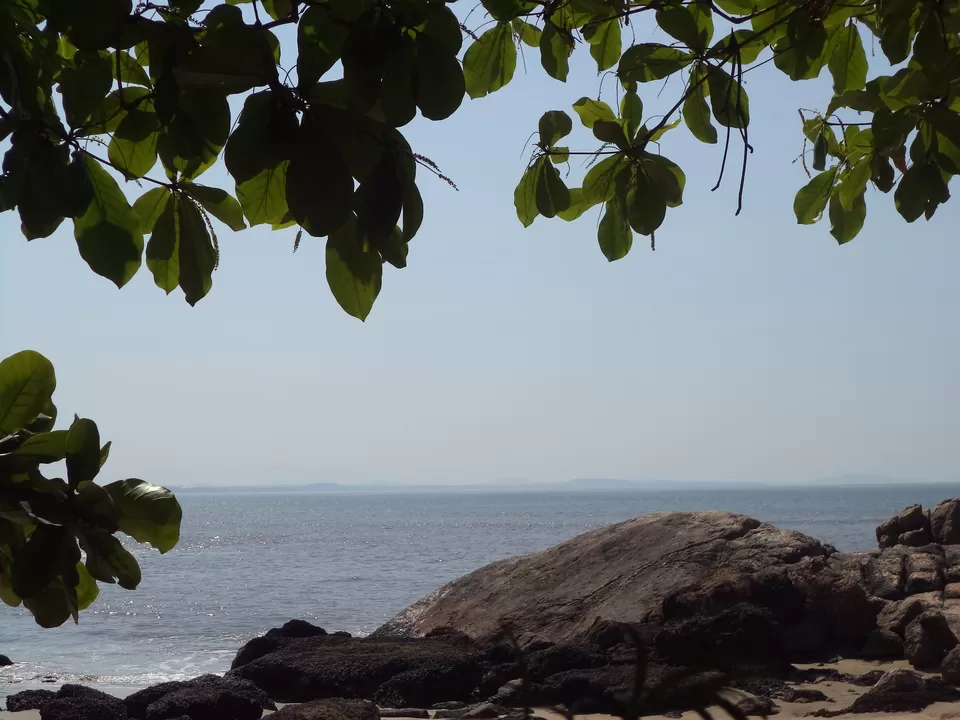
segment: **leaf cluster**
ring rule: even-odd
[[[99,594],[98,581],[134,590],[142,580],[137,558],[115,537],[119,531],[140,542],[149,543],[163,553],[173,548],[179,540],[182,511],[171,491],[133,478],[101,485],[95,482],[109,455],[110,442],[102,443],[97,426],[91,419],[75,418],[68,429],[54,429],[58,412],[51,398],[57,384],[53,366],[45,357],[33,351],[22,351],[0,362],[0,600],[13,607],[23,605],[43,628],[59,626],[89,606]],[[67,479],[44,476],[40,466],[64,463]]]

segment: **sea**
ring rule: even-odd
[[[183,517],[181,542],[164,556],[148,547],[131,546],[143,568],[143,581],[135,592],[103,585],[99,600],[74,624],[43,630],[23,610],[0,606],[0,652],[15,661],[15,666],[0,669],[0,697],[27,688],[79,682],[122,695],[153,683],[227,671],[238,648],[249,639],[292,618],[303,618],[328,629],[365,635],[411,603],[445,583],[492,561],[544,549],[593,528],[651,512],[687,510],[724,510],[740,512],[783,528],[801,531],[844,550],[874,549],[876,524],[908,505],[918,502],[928,507],[945,498],[960,495],[959,485],[820,487],[661,491],[334,493],[182,493]]]

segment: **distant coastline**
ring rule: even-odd
[[[320,482],[297,484],[214,486],[170,486],[175,492],[185,494],[282,493],[298,494],[332,493],[369,494],[426,493],[545,493],[582,492],[674,492],[695,491],[795,489],[799,487],[834,488],[912,486],[954,486],[960,495],[960,481],[909,480],[872,475],[847,475],[800,482],[775,483],[756,481],[695,481],[683,482],[661,481],[639,481],[622,479],[580,478],[559,482],[510,481],[468,484],[390,484],[386,483],[354,484],[331,482]]]

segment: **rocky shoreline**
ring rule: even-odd
[[[496,562],[451,582],[399,614],[366,639],[292,620],[241,647],[228,673],[147,688],[122,700],[79,686],[65,686],[57,692],[29,691],[8,696],[8,710],[39,710],[42,720],[252,720],[284,703],[303,703],[280,710],[276,717],[375,720],[379,717],[524,717],[524,707],[562,706],[575,713],[618,713],[634,688],[639,645],[646,669],[644,714],[679,713],[694,708],[692,693],[656,691],[677,685],[679,676],[724,684],[743,693],[741,712],[748,715],[771,714],[776,703],[827,703],[817,684],[832,682],[863,689],[850,704],[823,705],[810,712],[825,718],[847,713],[916,712],[934,703],[960,701],[960,500],[947,500],[928,511],[914,505],[879,526],[877,552],[843,553],[800,533],[785,531],[740,515],[717,512],[655,514],[599,529],[537,554]],[[849,673],[822,665],[840,658],[897,662],[888,669]]]

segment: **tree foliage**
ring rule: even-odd
[[[808,225],[828,214],[830,231],[841,244],[854,238],[864,223],[868,186],[893,195],[895,207],[908,222],[931,216],[949,197],[948,183],[960,170],[960,48],[958,0],[481,0],[486,17],[469,26],[442,0],[229,0],[220,4],[189,0],[132,3],[128,0],[0,0],[0,138],[9,141],[0,178],[0,211],[17,209],[28,240],[48,236],[70,217],[80,254],[94,271],[122,287],[145,262],[157,285],[168,293],[179,287],[192,305],[209,293],[220,253],[216,222],[236,231],[253,224],[289,228],[327,239],[326,274],[332,292],[345,311],[363,320],[379,294],[385,263],[401,269],[424,216],[416,170],[440,171],[412,149],[399,130],[418,116],[441,121],[458,110],[464,97],[483,98],[512,82],[523,46],[534,48],[547,75],[566,82],[573,51],[587,50],[600,72],[617,76],[616,104],[585,96],[572,109],[598,144],[575,152],[562,142],[573,126],[568,112],[549,111],[541,118],[535,152],[513,195],[519,218],[527,226],[540,216],[570,221],[599,206],[598,240],[605,257],[616,261],[630,250],[634,233],[653,237],[669,210],[682,204],[685,173],[662,152],[665,134],[683,123],[701,143],[723,143],[722,179],[733,151],[742,150],[740,204],[750,147],[750,105],[744,76],[769,62],[794,81],[831,74],[834,92],[820,111],[801,113],[805,166],[816,175],[795,196],[797,222]],[[641,91],[671,78],[677,101],[665,114],[645,117]],[[593,162],[580,187],[568,187],[557,166],[580,154]],[[892,74],[871,76],[864,36],[874,36]],[[222,157],[234,187],[212,188],[200,177]],[[636,42],[636,25],[647,18],[661,30],[658,42]],[[116,178],[151,186],[130,206]],[[286,25],[296,28],[296,56],[282,48],[275,31]],[[229,98],[243,95],[242,110],[234,117]]]
[[[99,594],[98,581],[133,590],[140,584],[141,572],[137,560],[115,536],[118,531],[167,553],[179,541],[181,508],[171,491],[134,478],[101,485],[95,482],[109,454],[110,442],[102,444],[97,426],[91,419],[75,418],[68,429],[54,429],[58,411],[51,398],[57,384],[52,363],[37,352],[24,351],[0,361],[0,600],[13,607],[23,605],[42,627],[57,627],[90,605]],[[45,477],[40,467],[64,462],[66,479]]]

